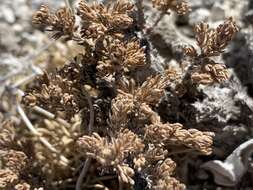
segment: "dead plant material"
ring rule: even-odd
[[[178,0],[152,0],[153,6],[159,10],[163,12],[167,12],[168,10],[172,10],[176,12],[176,13],[180,15],[184,15],[188,13],[190,9],[190,8],[186,1]]]
[[[57,39],[63,36],[68,38],[72,37],[75,30],[75,17],[68,8],[61,8],[56,11],[56,13],[51,13],[48,7],[49,6],[42,5],[39,10],[33,16],[33,24],[44,28],[49,31],[53,31],[53,36],[51,36],[55,39]]]
[[[25,134],[25,138],[32,142],[38,142],[38,139],[45,139],[51,146],[44,146],[40,143],[34,143],[34,152],[35,164],[41,166],[40,170],[46,177],[45,181],[56,188],[65,183],[77,184],[76,189],[83,187],[100,187],[114,189],[131,189],[137,182],[136,175],[141,174],[148,186],[156,190],[173,189],[186,189],[185,185],[180,182],[181,176],[177,175],[176,168],[181,165],[176,158],[178,154],[186,156],[192,152],[205,155],[211,154],[214,134],[210,132],[205,132],[195,129],[191,126],[186,128],[181,124],[162,119],[157,110],[157,106],[168,89],[174,89],[181,92],[187,91],[184,85],[184,77],[189,75],[188,80],[195,84],[211,84],[224,81],[228,78],[228,71],[224,66],[213,61],[212,57],[221,54],[239,29],[231,17],[216,29],[209,29],[208,25],[204,23],[197,25],[195,29],[197,43],[200,51],[193,47],[184,47],[185,52],[191,59],[188,73],[180,73],[171,69],[167,69],[162,73],[152,73],[140,80],[138,74],[146,69],[151,71],[148,44],[144,44],[137,30],[136,10],[134,5],[126,0],[119,0],[107,5],[100,3],[89,3],[84,0],[79,0],[76,16],[67,8],[62,8],[52,14],[47,6],[43,6],[34,14],[33,23],[52,31],[54,38],[65,37],[78,43],[82,51],[68,63],[54,72],[40,76],[29,86],[23,98],[23,104],[29,107],[39,106],[51,113],[58,118],[68,120],[69,125],[61,125],[52,117],[48,120],[42,117],[32,122],[37,125],[32,126],[36,133],[34,137]],[[1,184],[9,184],[18,179],[19,175],[14,175],[13,171],[22,170],[25,157],[20,154],[16,155],[11,154],[5,162],[9,168],[2,171],[5,180]],[[152,0],[153,5],[165,15],[171,10],[181,15],[186,14],[190,9],[186,1],[170,0]],[[3,130],[0,134],[0,146],[8,146],[11,130]],[[64,167],[59,161],[59,154],[70,161]],[[18,181],[14,183],[18,189],[27,186]],[[115,176],[109,183],[102,183],[109,176]],[[12,166],[15,161],[19,159],[19,164]],[[48,147],[53,147],[53,151],[49,151]],[[81,22],[75,21],[78,16]],[[177,151],[178,149],[187,151]],[[83,168],[84,160],[86,164]]]
[[[195,26],[194,30],[195,32],[195,37],[200,53],[198,53],[198,50],[192,46],[186,47],[184,49],[185,54],[190,57],[195,64],[190,73],[192,82],[196,84],[200,84],[209,85],[216,83],[220,83],[227,80],[229,78],[229,74],[227,69],[225,65],[216,62],[212,60],[212,56],[220,56],[225,50],[225,49],[238,31],[238,27],[232,17],[229,17],[224,23],[219,25],[216,29],[210,29],[208,24],[203,22]]]

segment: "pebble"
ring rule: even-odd
[[[209,10],[204,8],[199,8],[201,9],[198,9],[194,11],[189,14],[189,24],[193,26],[198,23],[202,22],[203,21],[207,21],[210,16],[210,12]]]
[[[14,13],[11,8],[7,7],[8,6],[4,6],[0,7],[0,18],[7,22],[7,23],[12,24],[15,22],[15,17]]]
[[[220,21],[225,19],[225,10],[223,5],[219,3],[215,3],[211,10],[211,18],[213,22],[215,22]]]

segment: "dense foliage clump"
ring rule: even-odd
[[[211,58],[224,52],[227,45],[231,41],[238,29],[233,19],[229,18],[215,29],[210,29],[207,23],[201,23],[195,26],[196,46],[182,47],[190,64],[180,70],[173,68],[165,68],[162,73],[155,72],[152,68],[148,43],[144,45],[143,40],[148,41],[153,29],[162,16],[172,11],[180,15],[186,15],[190,8],[187,2],[178,0],[152,0],[153,6],[161,16],[151,27],[147,26],[143,22],[141,15],[145,14],[140,0],[136,5],[126,0],[119,0],[111,4],[104,5],[99,3],[91,4],[81,0],[75,11],[68,7],[61,8],[54,13],[45,4],[33,15],[33,24],[39,28],[50,32],[54,40],[72,41],[81,49],[80,53],[62,67],[49,73],[45,73],[37,78],[27,89],[22,99],[23,106],[42,112],[52,120],[40,120],[36,126],[31,127],[29,122],[25,120],[28,127],[33,133],[32,142],[42,142],[34,147],[34,156],[43,167],[39,170],[43,173],[45,185],[52,187],[58,187],[65,183],[74,184],[76,189],[88,188],[115,189],[134,189],[143,179],[143,189],[165,190],[178,189],[187,189],[181,180],[182,176],[177,172],[177,168],[180,164],[180,155],[194,153],[206,155],[212,154],[213,132],[203,131],[193,128],[186,128],[181,124],[162,119],[156,108],[167,91],[179,97],[190,94],[200,85],[210,85],[223,82],[229,78],[228,68]],[[25,153],[12,149],[9,140],[14,133],[12,127],[0,132],[0,146],[6,149],[5,153],[4,168],[0,170],[1,179],[0,186],[4,188],[10,188],[23,189],[19,186],[29,186],[29,181],[25,182],[21,174],[26,166],[32,168],[37,164],[26,165],[28,159]],[[140,73],[149,73],[145,75],[140,77]]]

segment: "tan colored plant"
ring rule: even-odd
[[[143,150],[144,146],[143,142],[138,138],[136,134],[126,129],[119,133],[117,137],[110,140],[100,137],[97,133],[93,133],[92,136],[84,136],[78,139],[78,145],[81,151],[85,152],[86,156],[96,159],[98,162],[104,166],[110,166],[114,167],[117,171],[119,179],[122,183],[129,183],[133,185],[134,183],[132,178],[134,174],[134,170],[127,164],[125,164],[127,156],[134,155]]]
[[[23,103],[31,108],[43,110],[44,115],[50,115],[50,120],[44,120],[33,127],[24,113],[20,111],[26,124],[33,133],[32,142],[41,142],[35,145],[37,163],[42,164],[41,171],[52,180],[66,181],[70,177],[76,184],[76,190],[81,189],[82,185],[107,188],[97,179],[108,175],[116,176],[118,184],[116,188],[123,188],[130,189],[136,183],[135,178],[138,172],[143,174],[149,184],[154,190],[173,189],[186,189],[185,185],[179,182],[180,176],[176,176],[176,161],[181,166],[174,155],[195,152],[206,155],[211,154],[214,134],[210,132],[205,132],[192,128],[185,129],[181,123],[171,123],[166,120],[162,120],[156,108],[164,95],[168,87],[175,89],[176,94],[187,91],[184,85],[183,74],[171,69],[167,69],[162,73],[146,77],[142,80],[137,80],[136,70],[149,69],[148,59],[149,53],[147,48],[143,46],[135,30],[136,24],[135,6],[127,0],[119,0],[107,6],[100,3],[89,4],[85,0],[81,0],[78,5],[76,15],[68,8],[62,8],[52,14],[47,6],[43,6],[33,17],[33,23],[39,26],[50,30],[55,38],[65,37],[79,43],[83,51],[67,64],[53,73],[40,76],[28,90],[23,98]],[[211,84],[224,81],[228,78],[228,72],[224,66],[213,61],[211,57],[222,53],[237,31],[237,27],[230,17],[226,22],[214,30],[204,23],[197,25],[195,30],[199,51],[193,47],[185,47],[184,51],[191,59],[189,73],[191,82],[195,84]],[[190,9],[186,1],[172,0],[152,0],[153,6],[166,15],[170,9],[181,15],[186,14]],[[4,131],[0,138],[0,143],[8,143],[9,131]],[[17,178],[8,171],[6,176],[12,176],[5,181]],[[82,170],[77,169],[84,160]],[[81,180],[87,176],[86,184]],[[80,22],[76,22],[76,17],[80,17]],[[62,166],[62,159],[66,161]],[[76,173],[80,174],[76,180]],[[149,36],[148,32],[142,32]],[[52,121],[55,117],[58,121]],[[67,119],[67,125],[63,119]],[[65,171],[63,175],[60,171]],[[79,118],[78,122],[74,121]]]
[[[39,11],[36,12],[33,16],[33,24],[44,27],[49,31],[53,31],[53,38],[57,39],[63,36],[69,38],[73,37],[73,33],[75,30],[75,17],[68,8],[62,8],[58,10],[55,14],[51,13],[48,7],[44,5],[42,5]]]
[[[162,12],[167,12],[168,10],[172,10],[176,12],[177,14],[182,15],[186,14],[190,10],[189,6],[186,1],[178,0],[152,0],[153,6],[157,8],[159,10],[164,11]]]
[[[231,41],[239,29],[236,25],[234,20],[230,16],[224,23],[220,25],[215,29],[210,29],[208,24],[203,22],[195,26],[195,36],[200,52],[192,46],[184,48],[185,54],[191,57],[193,62],[195,62],[195,66],[193,68],[191,72],[191,79],[193,83],[200,84],[212,84],[217,82],[220,83],[228,79],[229,75],[225,65],[217,63],[210,58],[214,56],[218,56],[225,51],[225,49],[230,41]]]

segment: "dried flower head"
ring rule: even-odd
[[[164,94],[164,90],[172,81],[176,81],[178,78],[178,76],[176,72],[172,70],[166,70],[164,73],[164,75],[157,75],[153,77],[149,77],[142,85],[141,87],[137,89],[135,94],[137,101],[144,102],[145,102],[150,105],[154,105],[158,103],[161,98]]]
[[[36,25],[44,28],[48,30],[53,32],[53,38],[57,39],[63,36],[67,36],[65,37],[70,38],[72,37],[75,30],[75,17],[68,8],[61,8],[56,11],[56,13],[50,13],[50,11],[48,7],[44,5],[42,5],[38,11],[33,15],[33,18],[32,23]]]
[[[96,159],[97,161],[103,165],[111,166],[123,163],[123,162],[129,154],[134,154],[142,151],[144,147],[144,145],[140,139],[132,132],[126,129],[122,131],[121,131],[116,138],[112,138],[110,142],[107,138],[100,137],[97,133],[95,133],[91,136],[84,136],[78,139],[78,146],[86,155]]]
[[[124,183],[134,185],[134,180],[131,178],[133,177],[135,172],[134,171],[132,168],[125,164],[121,165],[117,165],[117,169],[119,181],[122,183]]]
[[[185,189],[185,185],[180,183],[178,180],[171,176],[173,175],[176,168],[176,163],[172,160],[170,158],[166,158],[162,163],[158,163],[156,166],[154,173],[154,175],[155,179],[153,180],[154,186],[154,190],[169,190],[173,189],[178,190],[183,190]]]
[[[133,10],[134,5],[124,0],[120,0],[116,1],[113,5],[109,4],[106,8],[103,4],[94,3],[93,5],[89,5],[85,0],[81,0],[79,3],[78,10],[78,14],[81,18],[82,19],[81,36],[84,38],[91,38],[95,39],[105,35],[106,34],[111,34],[115,32],[116,31],[120,31],[129,28],[133,24],[133,20],[129,15]]]
[[[49,75],[46,73],[40,77],[39,83],[40,83],[38,88],[37,89],[35,88],[24,96],[23,101],[26,105],[32,106],[37,105],[47,109],[48,110],[54,113],[60,113],[67,112],[66,118],[70,119],[73,115],[79,111],[78,104],[77,95],[76,97],[73,93],[77,91],[74,87],[73,82],[67,79],[68,78],[62,78],[59,74],[55,75],[53,74]]]
[[[27,165],[28,158],[27,157],[24,153],[20,151],[10,150],[9,151],[5,151],[1,153],[2,160],[3,166],[9,169],[17,174],[19,174]]]
[[[164,89],[169,85],[171,81],[176,80],[178,76],[177,75],[174,71],[168,70],[166,71],[165,71],[164,75],[158,75],[153,77],[149,77],[139,88],[135,89],[134,94],[135,95],[128,93],[121,91],[123,90],[118,90],[118,94],[116,98],[113,99],[112,104],[112,119],[115,123],[119,124],[120,123],[127,123],[128,117],[131,113],[135,112],[137,108],[142,113],[137,114],[140,116],[143,115],[148,118],[153,118],[153,120],[156,120],[156,115],[152,110],[150,111],[149,105],[152,106],[158,103],[161,98],[164,94]]]
[[[188,13],[190,10],[190,8],[186,1],[178,0],[152,0],[153,6],[157,8],[159,10],[165,12],[169,11],[167,10],[172,10],[176,12],[176,13],[180,15],[184,15]]]
[[[0,169],[0,189],[8,189],[12,187],[17,183],[18,179],[18,175],[11,171],[12,170],[6,169]]]
[[[198,67],[196,70],[192,71],[191,78],[192,82],[198,84],[210,85],[216,83],[220,83],[227,80],[229,76],[226,66],[221,64],[213,63],[212,64],[208,63],[210,64],[206,64],[201,67]]]
[[[134,99],[132,95],[127,93],[122,92],[124,91],[119,91],[118,95],[112,100],[112,108],[111,106],[112,111],[111,122],[115,124],[115,126],[119,127],[123,127],[127,124],[129,119],[129,115],[131,114],[134,109],[135,105],[134,104]]]
[[[103,55],[102,60],[98,62],[98,64],[97,68],[103,76],[110,74],[117,73],[125,72],[129,70],[129,69],[133,69],[137,67],[145,65],[145,57],[144,48],[140,47],[140,42],[137,40],[133,40],[129,42],[123,42],[119,40],[115,39],[111,39],[106,42],[105,49],[103,52]]]
[[[229,17],[224,23],[219,25],[216,29],[210,29],[208,24],[203,22],[195,26],[195,28],[196,40],[201,50],[201,56],[206,57],[216,56],[219,55],[224,52],[224,50],[228,44],[233,38],[238,31],[239,30],[235,22],[232,17]]]
[[[202,132],[195,129],[191,129],[187,130],[181,128],[183,127],[180,123],[169,124],[155,123],[157,124],[153,124],[146,126],[145,131],[145,137],[151,141],[151,142],[156,143],[154,142],[160,143],[160,142],[172,144],[183,145],[190,148],[197,150],[204,154],[210,154],[212,150],[212,145],[213,141],[212,138],[214,134],[209,132]]]
[[[84,136],[80,138],[77,143],[80,151],[84,152],[87,156],[95,159],[104,166],[110,166],[117,170],[119,181],[124,183],[135,184],[132,178],[134,174],[134,170],[125,163],[129,155],[134,155],[140,152],[144,149],[144,145],[141,139],[138,138],[136,134],[126,129],[121,131],[116,138],[113,138],[109,141],[108,139],[101,137],[96,133],[93,133],[92,136]]]
[[[1,124],[0,125],[1,130],[0,135],[0,148],[3,149],[8,147],[12,147],[11,146],[13,143],[15,135],[15,131],[13,126],[11,122],[10,121],[6,121]]]
[[[223,24],[219,25],[216,29],[210,29],[208,24],[203,22],[195,26],[195,31],[196,35],[195,37],[198,45],[200,49],[200,55],[197,51],[193,46],[185,47],[183,49],[186,55],[191,57],[195,65],[191,69],[190,74],[190,78],[193,83],[198,84],[203,84],[208,85],[216,83],[220,83],[228,79],[228,71],[224,65],[217,63],[210,58],[213,56],[218,56],[225,51],[225,49],[230,41],[232,40],[238,30],[235,22],[232,17],[228,18]]]

